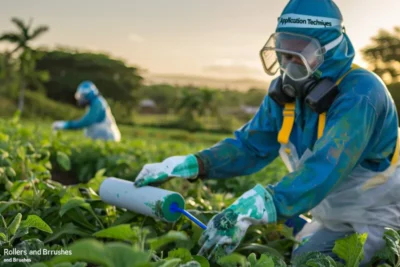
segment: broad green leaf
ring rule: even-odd
[[[90,204],[86,203],[84,199],[80,198],[71,198],[73,199],[69,199],[64,205],[62,205],[59,212],[60,216],[62,216],[67,212],[72,209],[79,207],[80,207],[84,208],[88,210],[92,208],[91,207]]]
[[[247,263],[245,256],[241,255],[237,253],[232,253],[232,254],[225,256],[222,257],[218,259],[218,264],[222,265],[220,266],[228,265],[230,266],[234,264],[236,267],[236,264],[240,264],[240,266],[246,266],[246,261]]]
[[[57,151],[56,158],[57,156],[57,163],[61,166],[64,171],[69,171],[71,168],[71,164],[70,159],[67,154],[63,153],[65,152]]]
[[[41,231],[49,233],[53,233],[53,232],[49,225],[40,218],[39,216],[35,215],[28,215],[27,219],[24,221],[23,221],[21,226],[25,228],[35,228]]]
[[[182,264],[179,265],[179,267],[201,267],[200,263],[199,263],[196,261],[189,261],[189,262]]]
[[[335,261],[332,258],[328,257],[330,258],[316,259],[311,259],[306,262],[307,266],[314,267],[337,267],[337,265]]]
[[[106,267],[118,267],[113,264],[111,259],[109,258],[108,253],[105,249],[103,243],[96,240],[88,239],[83,239],[75,242],[66,248],[66,250],[70,250],[70,255],[62,255],[56,256],[49,261],[53,264],[65,262],[82,261],[88,262],[90,263],[102,265]]]
[[[274,263],[275,267],[287,267],[287,265],[284,260],[280,257],[272,256],[270,256],[272,259]]]
[[[0,141],[7,142],[9,141],[9,136],[5,134],[0,132]]]
[[[70,266],[73,267],[86,267],[88,266],[87,263],[81,262],[77,262],[72,265]],[[57,267],[62,267],[64,266],[58,265],[54,266]]]
[[[60,200],[60,204],[63,205],[64,205],[70,200],[76,198],[81,198],[81,195],[79,191],[79,186],[74,185],[70,185],[72,186],[69,186],[63,190],[63,194]]]
[[[399,267],[400,265],[400,237],[399,233],[394,230],[390,228],[386,228],[384,234],[383,238],[385,241],[385,247],[384,247],[375,254],[374,259],[383,260],[389,261],[392,265],[392,266]]]
[[[255,243],[250,243],[252,244],[245,245],[236,250],[239,252],[257,252],[261,254],[264,253],[268,255],[272,255],[282,259],[284,259],[283,255],[277,250],[269,246]]]
[[[138,215],[132,212],[126,211],[128,212],[125,212],[115,220],[115,222],[111,225],[113,226],[126,223],[131,221]]]
[[[44,242],[45,243],[53,242],[54,241],[62,237],[67,234],[70,235],[75,235],[81,237],[89,237],[90,235],[91,234],[76,226],[72,223],[69,223],[64,225],[60,228],[55,230],[53,234],[45,239]]]
[[[336,267],[336,264],[334,260],[329,256],[325,255],[320,252],[309,252],[307,253],[301,254],[296,257],[293,261],[293,266],[310,266],[314,267],[320,266],[320,263],[325,265],[327,267]]]
[[[184,248],[177,248],[179,249],[175,249],[168,252],[168,258],[177,258],[181,259],[181,262],[184,263],[188,262],[192,260],[192,256],[189,250],[188,250]]]
[[[81,226],[91,231],[94,229],[96,229],[96,226],[92,224],[88,221],[87,216],[83,210],[79,209],[70,209],[65,215],[68,219],[72,220],[77,226]]]
[[[20,159],[24,161],[25,159],[25,155],[26,157],[25,151],[23,147],[18,147],[17,150],[17,154]]]
[[[28,186],[29,184],[29,182],[19,180],[21,181],[16,181],[14,182],[12,187],[11,187],[10,191],[12,195],[13,199],[18,199],[23,192],[24,192],[25,188],[25,186]]]
[[[150,252],[142,252],[133,250],[131,246],[124,243],[116,243],[116,242],[104,244],[96,240],[90,239],[85,239],[83,240],[79,240],[72,244],[67,249],[71,251],[71,255],[63,255],[54,257],[51,261],[52,263],[56,263],[78,261],[83,261],[109,267],[124,267],[139,266],[150,261]]]
[[[32,154],[36,151],[35,150],[32,144],[28,142],[25,144],[25,147],[27,154]]]
[[[9,207],[13,205],[19,204],[24,205],[29,207],[30,205],[28,203],[21,201],[0,201],[0,213],[2,213]]]
[[[16,174],[15,170],[11,167],[6,167],[5,170],[6,175],[10,178],[15,177],[16,175]]]
[[[9,235],[14,235],[18,229],[20,225],[22,217],[22,214],[20,213],[18,213],[14,218],[12,222],[9,225],[7,229]]]
[[[87,263],[77,262],[73,264],[74,263],[64,262],[66,263],[61,263],[54,265],[52,265],[50,266],[44,263],[36,263],[30,266],[33,267],[86,267],[88,266]]]
[[[257,267],[275,267],[275,266],[274,262],[272,258],[264,254],[262,254],[260,258],[254,266]]]
[[[358,267],[360,263],[364,257],[364,252],[363,247],[366,241],[368,233],[360,234],[356,233],[342,239],[336,241],[333,250],[333,252],[346,262],[346,267]]]
[[[255,266],[257,262],[257,258],[255,253],[250,253],[252,254],[248,255],[247,260],[250,264],[251,267],[254,267]]]
[[[87,183],[87,186],[91,188],[96,192],[98,192],[99,188],[101,184],[104,180],[106,177],[105,178],[104,174],[106,170],[107,169],[100,169],[100,170],[96,172],[95,176]]]
[[[159,266],[162,267],[176,267],[180,264],[181,260],[179,259],[168,259],[164,261],[166,262]]]
[[[7,239],[6,235],[4,233],[0,232],[0,241],[6,241]]]
[[[29,234],[29,229],[27,228],[22,227],[18,228],[18,229],[15,234],[10,241],[12,241],[19,238]]]
[[[131,226],[128,224],[122,224],[120,225],[119,225],[107,228],[108,229],[101,230],[93,234],[94,237],[103,238],[109,238],[121,240],[134,240],[138,239],[137,232],[133,230]]]
[[[172,242],[179,241],[190,241],[189,237],[183,232],[173,231],[171,231],[167,233],[167,234],[160,237],[154,238],[147,240],[147,243],[150,244],[151,249],[153,250],[157,250],[163,246]]]
[[[202,267],[210,267],[210,263],[209,262],[205,257],[198,255],[193,255],[193,260],[197,261],[200,265]]]
[[[23,258],[27,258],[31,260],[33,261],[31,262],[39,262],[46,259],[47,256],[43,255],[43,253],[39,254],[39,255],[34,252],[43,252],[44,246],[43,242],[36,238],[34,238],[32,239],[25,240],[19,243],[15,246],[16,250],[23,251],[24,251],[29,255],[12,256],[14,257]]]
[[[150,252],[145,252],[137,251],[133,250],[131,246],[123,243],[112,242],[105,245],[104,248],[108,256],[113,263],[115,267],[126,267],[137,266],[149,262],[151,254]]]

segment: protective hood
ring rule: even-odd
[[[93,82],[89,81],[83,81],[83,82],[79,84],[77,90],[75,94],[75,98],[78,102],[79,104],[83,105],[91,103],[94,99],[98,97],[99,93],[99,92],[96,86]]]
[[[348,36],[344,31],[343,18],[339,9],[333,1],[329,0],[291,0],[286,6],[278,20],[276,32],[287,32],[305,35],[315,38],[319,41],[322,46],[330,43],[342,35],[343,37],[339,44],[332,49],[326,52],[323,63],[316,72],[322,78],[327,77],[336,80],[350,69],[355,55],[354,48]]]

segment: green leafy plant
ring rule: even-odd
[[[19,255],[18,259],[31,261],[29,266],[41,267],[88,266],[184,266],[188,267],[231,266],[257,267],[262,266],[318,266],[349,267],[358,266],[364,257],[363,249],[367,234],[353,234],[336,242],[332,252],[342,261],[336,261],[332,258],[317,252],[306,253],[291,261],[291,251],[295,241],[291,228],[281,224],[250,227],[240,245],[232,255],[225,255],[219,251],[210,260],[197,254],[200,248],[198,242],[203,230],[185,217],[172,224],[163,222],[104,203],[99,196],[99,188],[104,178],[112,176],[132,181],[145,163],[159,161],[170,155],[189,153],[202,148],[202,143],[185,143],[160,136],[158,140],[147,140],[143,138],[129,139],[120,143],[100,142],[61,133],[53,134],[36,126],[30,127],[21,124],[17,113],[11,120],[0,120],[0,241],[1,249],[15,248],[27,252],[41,250],[56,251],[55,255]],[[276,161],[259,173],[243,178],[232,179],[228,182],[218,181],[188,183],[181,180],[173,180],[164,184],[163,188],[181,193],[186,201],[186,209],[205,224],[217,213],[228,206],[241,194],[256,183],[265,181],[266,177],[270,177],[270,183],[285,171],[280,162]],[[386,246],[375,255],[370,264],[387,264],[400,267],[400,234],[393,229],[386,229],[384,236]],[[2,254],[3,266],[10,257]],[[29,263],[19,262],[21,267]],[[64,250],[72,253],[62,254]]]

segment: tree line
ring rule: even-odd
[[[170,113],[178,115],[181,120],[196,122],[198,118],[205,116],[212,116],[223,120],[221,113],[228,114],[244,105],[251,106],[259,106],[267,88],[254,88],[244,92],[187,86],[173,86],[168,84],[144,85],[140,67],[131,66],[122,59],[115,58],[107,54],[62,47],[58,47],[52,50],[41,48],[34,49],[31,44],[49,31],[49,26],[45,25],[34,26],[32,19],[27,23],[19,18],[12,18],[11,22],[16,30],[0,34],[0,42],[12,43],[11,50],[0,53],[0,93],[16,102],[18,110],[23,111],[27,92],[31,98],[41,98],[38,104],[44,105],[44,98],[60,103],[70,105],[72,109],[75,104],[74,95],[77,85],[83,80],[90,79],[98,86],[103,96],[109,100],[118,121],[130,122],[135,119],[131,116],[138,108],[139,101],[143,99],[152,99],[157,105],[157,112],[163,114]],[[388,86],[400,111],[400,27],[394,27],[393,31],[381,30],[371,40],[371,44],[361,50],[363,57],[369,64],[370,69],[382,78]],[[245,120],[250,117],[242,114]]]

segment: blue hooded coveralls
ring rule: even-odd
[[[262,169],[280,155],[286,164],[290,172],[276,184],[267,186],[274,199],[278,218],[283,220],[311,211],[314,220],[319,226],[309,241],[293,252],[295,256],[302,252],[319,251],[338,259],[331,251],[336,240],[354,232],[369,234],[364,248],[365,255],[363,263],[368,262],[376,251],[384,245],[383,235],[384,227],[400,228],[400,168],[394,154],[398,137],[398,117],[394,101],[381,79],[373,73],[363,69],[356,69],[346,75],[339,85],[339,94],[327,112],[323,135],[318,139],[317,133],[319,115],[296,99],[294,125],[287,145],[278,143],[278,134],[283,124],[283,107],[275,102],[267,95],[253,118],[234,133],[234,138],[228,138],[196,154],[203,161],[207,178],[220,179],[252,174]],[[338,46],[327,52],[323,63],[319,69],[322,78],[328,77],[337,82],[351,67],[355,53],[349,37],[340,27],[326,27],[317,22],[329,18],[343,21],[342,16],[337,6],[330,0],[291,0],[284,9],[276,31],[283,31],[307,35],[318,39],[322,46],[337,38],[342,33],[344,37]],[[312,18],[312,22],[299,26],[289,18]],[[284,151],[287,147],[291,148],[290,155]],[[270,85],[274,85],[276,78]]]
[[[90,138],[95,139],[110,140],[119,142],[121,138],[121,135],[110,109],[105,99],[99,95],[98,90],[94,84],[88,80],[79,84],[76,94],[77,102],[86,103],[90,106],[86,114],[78,120],[68,121],[64,124],[64,129],[80,129],[85,128],[85,135]]]

